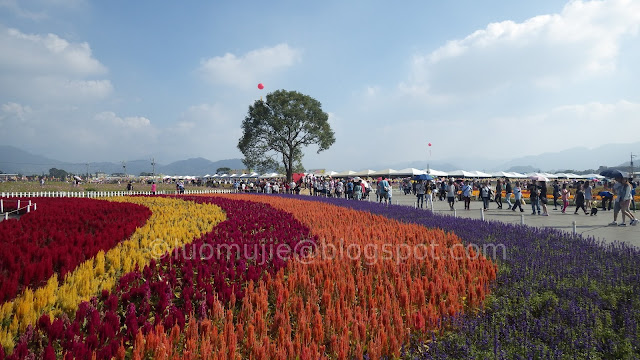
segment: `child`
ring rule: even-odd
[[[590,216],[597,216],[598,209],[597,207],[597,203],[595,200],[591,202],[591,212]]]

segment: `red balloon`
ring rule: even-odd
[[[263,88],[264,90],[264,85],[261,83],[258,84],[258,89],[262,90]]]
[[[428,143],[428,146],[431,147],[433,145],[430,143]]]

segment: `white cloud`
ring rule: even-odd
[[[520,23],[509,21],[489,24],[486,28],[476,31],[463,39],[453,40],[426,55],[416,55],[412,62],[412,73],[409,84],[402,84],[403,89],[411,89],[417,96],[427,92],[436,97],[450,95],[466,96],[518,86],[557,87],[567,82],[574,82],[612,73],[616,68],[621,43],[625,38],[637,36],[640,20],[640,2],[629,0],[588,1],[570,1],[559,14],[537,16]],[[422,88],[421,92],[415,88]]]
[[[113,87],[109,79],[99,79],[107,73],[107,68],[93,57],[89,44],[85,42],[79,43],[70,42],[54,34],[27,34],[15,29],[0,26],[0,46],[3,50],[0,54],[0,95],[28,103],[75,102],[93,101],[106,98],[112,93]]]
[[[123,118],[119,117],[113,112],[103,112],[96,115],[95,118],[97,121],[102,122],[108,125],[112,125],[119,129],[124,131],[139,130],[147,131],[151,128],[151,124],[150,120],[144,117],[127,117]]]
[[[25,119],[32,111],[30,107],[15,103],[11,102],[12,103],[3,104],[0,108],[2,110],[2,114],[0,114],[0,120],[8,117],[13,116],[20,121],[24,121]]]
[[[95,75],[104,75],[107,71],[106,67],[93,57],[91,49],[87,42],[73,43],[54,34],[41,35],[37,34],[26,34],[16,29],[0,27],[0,45],[4,50],[0,55],[0,65],[7,70],[22,72],[32,74],[60,75],[64,76],[79,77]]]
[[[222,56],[218,56],[201,61],[200,72],[204,74],[205,78],[213,83],[228,85],[235,87],[242,88],[254,87],[259,82],[272,77],[274,73],[292,66],[301,60],[302,50],[292,48],[287,44],[280,44],[273,47],[267,47],[251,51],[243,55],[239,56],[229,53]]]

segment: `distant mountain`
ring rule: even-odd
[[[542,169],[538,169],[531,166],[513,166],[509,168],[504,170],[497,170],[499,171],[512,172],[525,173],[523,174],[534,172],[539,172],[537,171]]]
[[[549,171],[555,169],[573,169],[577,170],[592,169],[597,169],[601,166],[615,166],[629,160],[630,153],[640,153],[640,142],[626,144],[608,144],[592,149],[581,147],[569,149],[557,152],[549,152],[538,155],[516,158],[506,162],[493,169],[493,171],[498,171],[511,168],[515,166],[529,166],[536,170]]]
[[[73,163],[65,162],[30,153],[12,146],[0,146],[0,171],[7,173],[16,173],[30,175],[48,174],[50,168],[58,168],[74,174],[80,174],[102,172],[107,174],[122,173],[137,175],[143,172],[152,173],[153,167],[150,160],[134,160],[125,162],[126,170],[122,163],[104,162],[96,162],[88,163],[88,168],[86,163]],[[177,175],[204,175],[208,173],[213,174],[218,168],[227,167],[234,169],[241,169],[245,167],[241,159],[220,160],[215,162],[202,158],[196,158],[174,162],[167,165],[156,164],[155,168],[156,174]]]
[[[0,171],[5,173],[36,174],[48,173],[49,169],[53,167],[61,167],[64,163],[60,161],[51,159],[43,156],[35,155],[23,150],[10,146],[0,146]]]
[[[227,167],[231,169],[242,169],[246,166],[243,164],[241,159],[235,159],[221,160],[213,162],[207,159],[199,157],[185,160],[177,161],[159,168],[161,173],[168,175],[196,175],[215,174],[217,168]]]

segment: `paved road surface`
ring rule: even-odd
[[[626,227],[611,226],[607,225],[613,221],[613,211],[603,211],[599,210],[597,216],[588,216],[580,212],[579,215],[574,215],[575,207],[569,207],[566,214],[562,214],[560,210],[554,211],[552,203],[548,207],[550,216],[531,215],[531,204],[523,205],[524,212],[507,210],[506,204],[503,209],[498,209],[496,203],[492,202],[488,211],[484,212],[485,219],[520,224],[523,220],[526,225],[542,227],[554,228],[573,233],[573,221],[576,221],[576,232],[586,237],[591,237],[609,242],[618,241],[625,242],[640,247],[640,224],[630,227],[628,218]],[[456,211],[451,211],[447,202],[435,200],[433,212],[447,215],[480,219],[482,215],[482,201],[471,201],[471,210],[464,210],[464,203],[456,201],[455,206]],[[393,203],[413,207],[416,200],[416,195],[403,195],[399,190],[394,190]],[[375,201],[375,194],[372,193],[371,201]],[[635,214],[640,220],[640,210]],[[621,223],[621,214],[619,214],[618,223]]]

